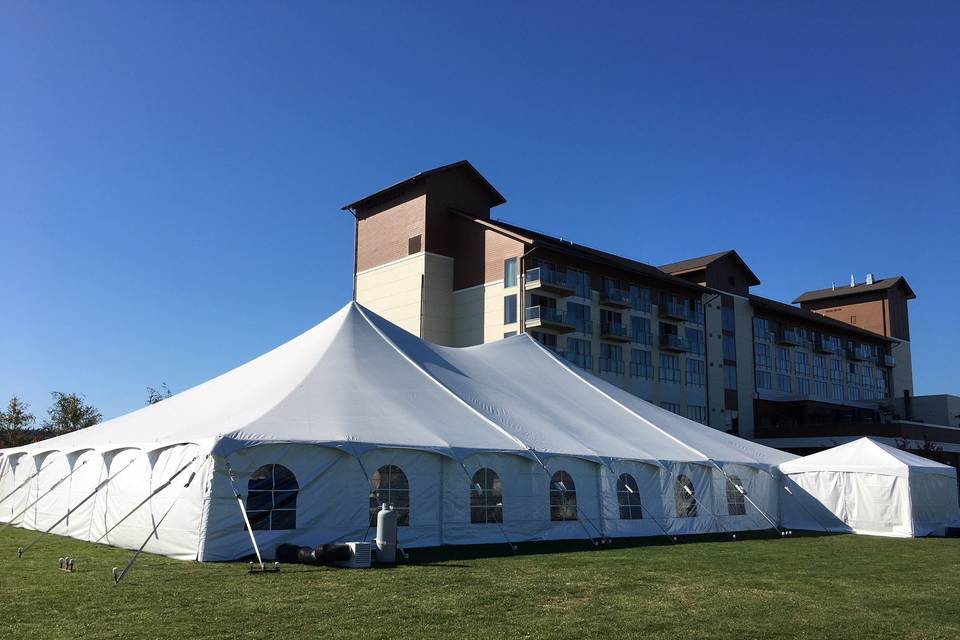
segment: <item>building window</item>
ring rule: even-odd
[[[504,298],[504,324],[511,324],[517,322],[517,295],[510,295],[505,297]]]
[[[246,509],[251,528],[255,530],[289,530],[296,529],[296,503],[299,486],[293,473],[284,466],[276,464],[268,464],[257,469],[250,477],[247,488]]]
[[[704,406],[694,405],[688,405],[687,410],[687,415],[688,419],[698,422],[702,424],[707,424],[706,409]]]
[[[512,330],[514,331],[509,331],[504,333],[503,337],[506,338],[512,337],[516,335],[517,335],[517,330]]]
[[[620,520],[642,519],[642,510],[638,486],[634,478],[629,474],[621,474],[618,479],[617,488],[617,493],[619,508]]]
[[[799,395],[805,396],[809,396],[811,388],[810,381],[808,378],[798,378],[797,383],[797,391]]]
[[[537,331],[531,331],[530,334],[535,340],[548,349],[552,351],[557,351],[557,336],[554,334],[549,334]]]
[[[814,397],[822,398],[826,398],[828,390],[826,381],[814,380],[814,384],[813,393]]]
[[[745,495],[743,489],[743,485],[739,477],[730,474],[726,487],[726,495],[728,507],[728,514],[731,516],[746,515]]]
[[[725,429],[728,433],[738,434],[739,430],[739,414],[737,410],[732,410],[728,409],[724,411]]]
[[[390,505],[398,514],[398,526],[409,526],[410,509],[409,484],[406,476],[400,468],[394,465],[386,465],[379,468],[371,477],[370,508],[369,526],[373,527],[377,526],[377,514],[383,504]]]
[[[645,317],[631,316],[630,321],[631,340],[635,343],[645,345],[651,345],[652,341],[651,323],[649,318]]]
[[[420,252],[422,248],[422,234],[408,238],[408,255],[412,255]]]
[[[756,386],[759,389],[772,390],[772,376],[769,371],[755,370]]]
[[[651,354],[649,351],[637,349],[631,349],[630,374],[634,377],[645,378],[649,379],[653,377],[653,368]]]
[[[737,389],[737,369],[736,365],[730,364],[724,364],[722,368],[724,376],[724,389],[735,390]]]
[[[473,475],[470,501],[471,523],[503,523],[502,502],[502,483],[497,473],[487,468],[481,468]]]
[[[704,346],[703,331],[695,328],[687,327],[685,330],[685,335],[689,351],[696,354],[704,355]]]
[[[789,349],[782,347],[777,347],[776,350],[777,358],[776,367],[778,371],[791,371],[791,361]]]
[[[808,356],[806,353],[798,351],[795,355],[795,370],[797,375],[804,376],[809,375]]]
[[[591,311],[591,307],[587,305],[571,302],[566,302],[566,320],[575,327],[577,332],[588,335],[592,335]]]
[[[830,359],[830,377],[832,381],[836,382],[840,382],[843,378],[842,373],[842,362],[838,359]]]
[[[758,340],[769,340],[770,328],[770,324],[768,319],[757,316],[754,316],[753,320],[754,328],[754,337]]]
[[[551,479],[549,493],[551,521],[570,521],[577,520],[577,504],[575,484],[571,476],[566,472],[561,470],[554,473]]]
[[[784,374],[777,374],[777,390],[782,393],[792,393],[792,387],[791,376]]]
[[[678,356],[664,353],[660,353],[660,363],[659,380],[663,382],[677,383],[681,383],[681,378],[680,361]]]
[[[813,377],[820,379],[826,379],[828,375],[826,365],[826,360],[824,356],[815,355],[813,358]]]
[[[833,383],[831,386],[831,393],[830,397],[834,400],[844,400],[843,385],[838,383]]]
[[[686,382],[688,385],[699,386],[704,386],[705,382],[705,365],[703,361],[691,358],[687,358],[686,362],[687,366],[687,371]]]
[[[850,386],[848,389],[848,400],[855,401],[860,401],[860,390],[858,387]]]
[[[592,370],[593,361],[591,352],[592,346],[590,341],[581,339],[568,338],[566,344],[566,357],[570,362],[583,369]]]
[[[677,476],[675,488],[675,499],[677,516],[681,518],[697,516],[697,502],[695,496],[695,488],[693,482],[685,475],[681,474]]]
[[[599,363],[599,371],[621,375],[624,373],[623,350],[622,346],[601,343],[601,349]]]
[[[647,313],[651,313],[651,295],[649,289],[639,287],[635,285],[631,285],[629,288],[629,296],[633,310],[640,312]]]
[[[736,352],[736,340],[734,336],[724,335],[723,338],[723,356],[725,360],[734,361],[737,359]]]
[[[517,285],[518,267],[518,262],[517,258],[509,258],[504,261],[504,287],[513,287]]]
[[[770,345],[762,342],[755,342],[755,366],[769,369],[771,366],[770,349]]]
[[[731,306],[724,306],[721,308],[722,320],[722,328],[724,331],[735,332],[735,309]]]
[[[680,404],[671,402],[663,402],[659,403],[661,407],[666,410],[679,415],[681,414],[681,409]]]
[[[591,285],[589,273],[573,269],[567,269],[567,282],[575,289],[575,296],[589,300],[591,299]]]

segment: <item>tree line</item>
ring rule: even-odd
[[[102,418],[101,411],[87,401],[82,394],[55,391],[51,393],[52,402],[43,421],[38,423],[36,416],[30,412],[30,406],[15,395],[11,397],[5,409],[0,409],[0,448],[22,446],[83,429],[98,424]],[[151,405],[170,397],[172,393],[164,382],[159,389],[148,387],[146,404]]]

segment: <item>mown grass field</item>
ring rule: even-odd
[[[111,567],[125,565],[132,552],[50,536],[17,560],[16,548],[32,541],[36,533],[10,528],[0,534],[0,638],[288,638],[685,638],[960,638],[960,539],[891,539],[854,536],[806,537],[728,541],[702,541],[593,550],[577,543],[560,552],[510,556],[470,557],[462,552],[434,558],[417,551],[412,562],[392,569],[348,570],[287,565],[280,574],[248,575],[244,564],[197,564],[144,554],[119,587],[111,579]],[[58,556],[75,556],[78,572],[70,574],[57,570]]]

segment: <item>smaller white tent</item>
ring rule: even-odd
[[[944,535],[946,527],[960,525],[956,469],[863,437],[855,441],[781,464],[785,486],[797,499],[784,504],[793,507],[783,513],[784,526],[789,528],[837,531],[897,537]],[[821,504],[813,504],[811,498],[815,498]]]

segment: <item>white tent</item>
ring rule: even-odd
[[[944,534],[947,526],[960,525],[956,469],[874,441],[867,437],[782,464],[780,468],[785,477],[785,486],[791,488],[802,502],[784,501],[784,526],[802,529],[823,529],[876,535],[906,537]],[[829,513],[809,501],[812,495]]]
[[[253,551],[230,480],[231,469],[259,542],[268,557],[278,543],[315,544],[371,538],[371,510],[380,502],[390,502],[401,510],[400,545],[409,547],[513,541],[720,532],[767,528],[778,516],[778,464],[795,457],[733,437],[666,411],[562,362],[526,335],[472,348],[454,349],[427,344],[353,302],[306,333],[243,366],[161,402],[90,428],[21,448],[0,451],[0,522],[134,549],[148,539],[146,550],[185,559],[229,560]]]

